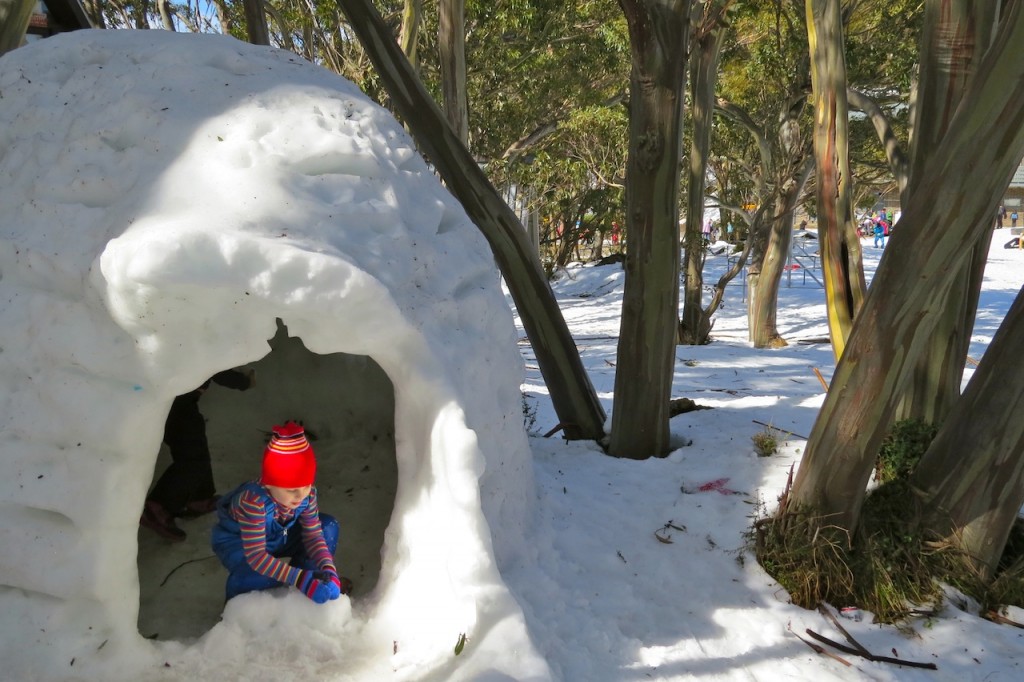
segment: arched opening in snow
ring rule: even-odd
[[[392,516],[397,482],[394,431],[394,387],[382,368],[369,356],[340,353],[321,355],[307,350],[300,337],[288,337],[287,329],[279,320],[277,334],[269,342],[271,350],[265,357],[248,365],[256,371],[256,385],[248,391],[236,391],[212,384],[199,403],[205,419],[217,492],[224,495],[240,483],[258,478],[264,444],[270,427],[290,419],[304,422],[318,461],[317,485],[322,511],[338,518],[341,528],[337,558],[340,571],[355,583],[354,601],[372,591],[378,582],[384,533]],[[223,609],[226,572],[210,549],[209,534],[215,519],[213,514],[190,520],[178,519],[178,525],[189,535],[184,542],[170,543],[144,527],[139,531],[138,564],[140,586],[139,631],[146,639],[187,640],[198,638],[219,621]],[[164,444],[156,461],[154,480],[161,475],[171,460]]]

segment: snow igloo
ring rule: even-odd
[[[150,31],[79,31],[39,41],[0,58],[0,371],[3,377],[0,417],[0,658],[8,680],[318,679],[546,679],[551,674],[531,642],[520,607],[501,577],[500,566],[524,560],[533,479],[520,402],[522,367],[512,319],[490,251],[481,235],[429,169],[397,122],[349,82],[283,51],[248,45],[227,37]],[[300,418],[315,441],[321,508],[340,520],[339,570],[357,583],[354,596],[317,606],[291,588],[223,600],[224,572],[208,547],[210,516],[182,523],[189,541],[171,544],[138,526],[146,491],[167,462],[162,430],[172,399],[233,366],[256,370],[256,386],[243,394],[214,387],[201,399],[219,492],[258,476],[265,434],[276,423]]]

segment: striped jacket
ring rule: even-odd
[[[329,569],[336,572],[332,556],[324,540],[319,517],[316,487],[312,489],[309,496],[296,508],[293,515],[282,518],[281,510],[267,489],[257,482],[247,482],[220,498],[217,507],[217,522],[212,531],[212,548],[227,568],[232,571],[243,563],[255,572],[284,584],[296,585],[301,575],[301,569],[290,565],[287,560],[277,558],[289,543],[289,534],[301,533],[302,547],[319,569]]]

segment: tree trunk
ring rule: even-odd
[[[1024,400],[1024,299],[1024,290],[1019,294],[988,348],[963,395],[921,460],[910,481],[925,502],[924,525],[938,537],[948,539],[959,546],[973,562],[985,581],[992,577],[1024,500],[1024,421],[1019,412]]]
[[[1016,46],[1024,43],[1024,15],[1019,2],[1013,2],[1002,30],[976,71],[986,76],[972,79],[963,97],[973,105],[958,108],[947,132],[922,175],[883,258],[811,434],[790,498],[796,506],[812,510],[825,523],[850,531],[857,524],[869,476],[891,414],[937,323],[937,308],[983,233],[991,228],[991,217],[1024,153],[1024,66]],[[969,187],[963,184],[964,177],[972,178]]]
[[[685,92],[686,60],[691,0],[619,0],[629,29],[632,59],[630,83],[630,132],[626,188],[628,246],[626,250],[625,278],[614,390],[615,399],[609,454],[636,459],[667,455],[669,448],[669,407],[674,369],[677,330],[680,256],[678,240],[680,160],[683,104]]]
[[[264,4],[263,0],[243,0],[243,6],[248,38],[250,44],[270,46],[269,32],[264,9]]]
[[[159,14],[161,18],[161,22],[164,29],[172,32],[176,31],[173,20],[173,14],[169,0],[157,0],[157,6]]]
[[[866,287],[860,256],[860,244],[853,213],[848,145],[848,109],[842,14],[839,0],[806,0],[807,27],[811,57],[811,74],[813,98],[819,245],[826,297],[826,308],[833,351],[837,359],[841,356],[855,317],[863,303]]]
[[[783,346],[787,344],[778,333],[776,321],[778,291],[792,233],[792,213],[813,167],[795,119],[802,97],[796,92],[780,117],[782,121],[778,132],[779,154],[774,154],[768,138],[746,112],[726,101],[720,99],[716,105],[719,112],[735,120],[751,133],[758,148],[761,170],[753,179],[762,203],[749,227],[747,239],[750,256],[747,279],[748,287],[748,332],[751,342],[758,348]],[[770,199],[767,178],[774,176],[774,199]],[[773,206],[769,212],[764,208],[767,204]]]
[[[564,219],[562,232],[558,236],[558,244],[555,257],[555,266],[561,268],[565,268],[573,258],[574,252],[578,254],[578,245],[581,230],[576,226],[582,222],[582,212],[586,207],[579,207],[578,212]]]
[[[860,92],[847,87],[847,100],[849,105],[865,114],[871,122],[875,129],[898,187],[901,198],[901,204],[905,202],[906,190],[908,183],[908,159],[886,115],[874,100]]]
[[[234,26],[231,13],[227,4],[227,0],[213,0],[216,10],[217,17],[223,34],[230,35]]]
[[[980,238],[980,242],[971,249],[971,256],[960,268],[943,304],[938,307],[936,326],[929,338],[925,352],[917,363],[892,420],[916,419],[938,426],[943,422],[959,400],[965,361],[969,346],[992,235],[992,230],[987,230]]]
[[[34,0],[0,0],[0,55],[19,47],[25,35],[36,4]]]
[[[469,119],[466,83],[465,32],[465,0],[439,0],[439,38],[440,68],[444,110],[450,124],[462,142],[468,146],[468,125]]]
[[[774,348],[786,346],[787,342],[778,334],[777,321],[777,302],[784,266],[787,260],[792,237],[793,211],[801,187],[795,187],[790,191],[778,196],[765,229],[759,229],[756,237],[752,230],[752,238],[757,239],[753,247],[755,253],[748,271],[748,323],[750,340],[756,348]]]
[[[450,126],[434,100],[428,94],[370,0],[346,0],[339,5],[381,77],[396,108],[407,122],[418,145],[427,155],[447,185],[489,242],[531,342],[557,414],[567,438],[599,440],[603,438],[605,414],[585,370],[539,261],[529,242],[527,234],[515,214],[489,182],[467,149]]]
[[[97,29],[105,29],[106,25],[105,18],[103,14],[103,8],[105,4],[105,0],[83,0],[82,5],[91,26]],[[4,23],[0,20],[0,24]]]
[[[723,300],[726,287],[743,269],[747,264],[753,245],[753,240],[749,238],[745,240],[743,249],[723,275],[719,279],[714,288],[708,305],[705,310],[709,319],[719,308]],[[761,226],[766,206],[762,205],[757,211],[751,221],[751,225]],[[750,322],[750,310],[748,306],[748,326]]]
[[[996,3],[981,3],[970,0],[943,0],[926,5],[920,64],[922,64],[908,182],[906,195],[916,191],[921,174],[943,137],[970,78],[994,34],[998,12]],[[981,283],[978,273],[987,258],[991,233],[987,231],[984,240],[974,248],[974,257],[961,267],[931,338],[929,349],[919,361],[895,417],[899,419],[915,418],[939,425],[946,416],[959,396],[965,357],[974,320]]]
[[[698,39],[690,62],[691,88],[691,117],[693,129],[689,162],[688,196],[684,246],[685,278],[684,297],[678,341],[683,344],[700,345],[707,343],[711,328],[711,319],[703,304],[703,268],[705,257],[702,233],[705,186],[713,123],[719,52],[724,38],[724,28],[704,32]]]
[[[402,21],[399,40],[402,51],[414,68],[418,70],[419,63],[418,58],[418,38],[419,30],[422,20],[422,0],[405,0],[403,8]]]
[[[134,3],[128,6],[124,11],[129,14],[134,22],[134,28],[138,30],[146,30],[150,28],[149,24],[150,8],[152,0],[141,0],[140,2]]]

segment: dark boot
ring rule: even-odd
[[[196,518],[215,511],[218,499],[217,495],[213,497],[190,501],[180,510],[173,516],[189,519]]]
[[[176,543],[186,540],[186,533],[176,526],[173,516],[158,502],[154,500],[147,500],[140,521],[140,525],[152,530],[166,539]]]

